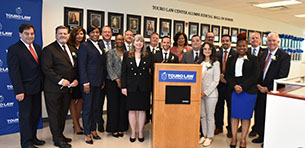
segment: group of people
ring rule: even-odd
[[[248,42],[245,34],[240,34],[236,45],[237,50],[231,48],[231,36],[223,35],[221,39],[221,46],[218,51],[214,45],[214,35],[211,31],[206,34],[204,44],[199,35],[192,35],[190,47],[185,33],[181,32],[175,34],[173,48],[169,37],[163,37],[159,47],[159,33],[152,33],[150,37],[150,44],[146,47],[143,36],[139,34],[134,36],[132,30],[126,30],[124,35],[120,34],[115,36],[115,40],[111,41],[112,31],[111,26],[105,26],[101,29],[93,25],[88,26],[87,31],[78,25],[70,31],[66,26],[58,26],[55,30],[55,41],[41,50],[40,46],[34,43],[35,35],[34,25],[28,24],[22,24],[19,28],[20,41],[8,48],[7,60],[10,78],[14,87],[14,91],[19,104],[20,137],[22,148],[34,148],[46,142],[37,138],[37,127],[41,114],[41,94],[43,90],[52,138],[55,146],[63,148],[70,148],[72,139],[64,136],[65,122],[69,108],[73,122],[74,132],[79,135],[84,135],[86,143],[93,144],[93,140],[101,140],[97,132],[104,132],[103,108],[105,99],[107,95],[107,118],[106,131],[111,133],[114,138],[123,137],[126,130],[131,129],[130,142],[144,141],[143,129],[146,122],[151,120],[151,95],[153,84],[154,63],[177,63],[202,64],[202,81],[200,126],[201,136],[199,142],[204,146],[208,146],[212,143],[214,135],[223,132],[224,101],[227,100],[228,114],[228,137],[232,137],[230,148],[236,147],[239,119],[241,119],[242,138],[239,147],[246,147],[246,138],[253,112],[255,107],[255,124],[250,134],[260,136],[252,142],[263,142],[266,101],[266,93],[273,89],[273,80],[289,76],[290,57],[278,47],[279,39],[278,34],[270,33],[267,40],[268,50],[258,47],[261,41],[257,32],[251,34],[250,42],[252,47],[248,49]],[[82,115],[82,127],[79,120]],[[86,41],[86,33],[89,37]]]

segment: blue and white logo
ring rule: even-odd
[[[159,82],[178,82],[195,83],[196,81],[196,71],[170,71],[160,70],[159,73]]]
[[[13,85],[7,85],[7,90],[13,90]]]
[[[3,28],[3,26],[0,22],[0,36],[7,37],[12,37],[13,33],[14,32],[1,31]]]
[[[21,7],[17,7],[16,9],[16,13],[20,15],[22,12],[22,8]]]
[[[3,62],[0,58],[0,74],[2,72],[6,72],[4,73],[8,72],[8,67],[4,67],[3,69],[2,65],[3,67]],[[0,33],[1,33],[1,32],[0,31]]]

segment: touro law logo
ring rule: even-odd
[[[13,90],[13,85],[7,85],[7,90]]]
[[[6,108],[13,107],[14,103],[15,102],[5,102],[5,99],[3,95],[0,95],[0,110],[2,108]]]
[[[26,21],[31,21],[31,16],[29,16],[21,15],[23,10],[22,9],[21,7],[17,7],[16,10],[16,14],[7,13],[5,14],[7,19],[21,20]]]
[[[162,70],[160,71],[159,72],[159,82],[180,82],[195,83],[196,81],[196,72],[194,71],[168,71]]]
[[[3,62],[0,58],[0,73],[3,72],[8,72],[8,68],[6,67],[3,68],[2,65],[3,67]]]
[[[1,36],[6,37],[12,37],[13,33],[14,32],[2,31],[3,27],[3,26],[0,22],[0,38]]]

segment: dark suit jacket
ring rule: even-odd
[[[220,63],[220,67],[221,73],[223,73],[222,69],[223,59],[223,50],[224,49],[220,48],[219,49],[216,53],[216,55],[218,59],[218,60]],[[232,47],[228,55],[228,58],[232,56],[238,55],[237,54],[237,53],[235,49],[233,48]]]
[[[124,55],[122,63],[121,85],[122,88],[127,88],[127,91],[130,92],[136,92],[138,88],[141,91],[151,91],[152,84],[151,83],[151,75],[152,63],[151,59],[147,56],[148,57],[141,57],[141,60],[138,68],[135,61],[135,59],[133,56],[132,58],[128,57],[129,52],[125,52]]]
[[[83,43],[80,45],[78,61],[79,62],[80,82],[82,86],[85,83],[89,82],[91,86],[98,86],[96,87],[102,86],[105,80],[106,76],[106,53],[104,50],[103,45],[103,41],[99,41],[99,46],[102,51],[102,55],[101,56],[98,50],[90,40],[87,40],[89,41]]]
[[[18,41],[18,42],[8,48],[7,58],[7,62],[9,71],[9,75],[13,86],[14,88],[14,92],[16,95],[22,93],[24,93],[30,95],[35,94],[41,91],[43,87],[42,80],[43,79],[42,72],[40,66],[36,61],[26,46],[22,41]],[[33,44],[38,57],[40,63],[41,53],[41,49],[39,45],[35,44]]]
[[[100,48],[103,50],[105,50],[103,49],[107,47],[106,46],[103,41],[104,40],[99,40],[100,44]],[[115,48],[115,44],[114,41],[111,40],[110,43],[111,41],[111,47],[112,49]]]
[[[73,57],[74,62],[74,66],[72,66],[68,57],[61,47],[57,41],[54,41],[54,42],[45,47],[44,47],[41,58],[41,64],[42,70],[45,76],[44,90],[47,92],[53,92],[66,93],[70,91],[67,87],[63,87],[61,90],[61,85],[58,84],[61,79],[65,79],[71,82],[72,84],[73,80],[78,79],[77,62]],[[72,57],[76,55],[77,50],[73,47],[68,45],[69,48],[72,55]]]
[[[171,52],[169,54],[168,59],[163,59],[163,50],[156,52],[156,54],[154,56],[154,63],[179,63],[178,56],[177,56]]]
[[[269,91],[273,90],[273,83],[274,79],[278,79],[287,77],[289,73],[290,67],[290,56],[286,53],[280,49],[279,48],[275,54],[276,60],[272,60],[268,69],[264,81],[263,78],[263,72],[261,72],[261,74],[259,80],[259,84],[260,84],[267,87]],[[266,51],[262,57],[264,59],[266,59],[268,52],[267,53]],[[264,71],[263,70],[264,66],[264,62],[262,62],[261,65],[261,71]],[[279,85],[278,88],[280,88],[284,87],[284,85]]]
[[[235,76],[235,68],[238,55],[236,55],[229,58],[228,58],[226,67],[225,78],[227,81],[227,82],[232,92],[233,90],[235,85],[241,85],[243,90],[244,91],[250,94],[256,94],[258,90],[257,89],[258,80],[260,72],[259,69],[258,58],[252,55],[247,55],[248,59],[248,60],[245,59],[243,64],[242,71],[243,76],[239,82],[239,84]]]
[[[195,63],[194,58],[194,54],[193,50],[194,49],[190,50],[185,53],[184,53],[183,57],[181,61],[181,63],[188,64],[194,64]],[[198,59],[200,54],[199,52]]]

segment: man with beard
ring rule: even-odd
[[[220,64],[220,68],[221,72],[220,77],[220,81],[217,87],[219,96],[218,97],[218,101],[216,105],[215,114],[215,120],[216,128],[214,132],[215,135],[219,135],[218,134],[223,132],[223,127],[224,123],[223,118],[224,120],[224,104],[226,99],[227,108],[228,110],[227,119],[228,123],[227,130],[227,137],[230,138],[232,137],[231,126],[231,97],[229,94],[228,89],[227,82],[224,77],[225,70],[226,66],[226,62],[228,58],[228,57],[233,56],[237,54],[236,50],[231,48],[231,36],[227,35],[222,35],[221,42],[222,45],[219,51],[216,52],[216,55],[219,60]]]
[[[75,87],[78,85],[77,76],[77,61],[74,61],[73,52],[76,52],[76,49],[71,46],[67,45],[68,37],[68,28],[64,26],[58,26],[56,29],[56,41],[50,44],[43,49],[41,60],[41,64],[42,70],[45,76],[44,91],[47,112],[48,114],[50,128],[55,146],[62,148],[69,148],[72,146],[67,143],[72,141],[72,139],[64,137],[63,133],[65,126],[65,122],[68,111],[70,104],[72,90],[71,87]]]
[[[169,37],[163,37],[161,41],[162,50],[157,52],[156,53],[154,56],[154,63],[179,63],[178,57],[171,52],[170,51],[169,49],[171,48],[171,41]]]
[[[192,50],[189,51],[184,54],[182,59],[181,62],[182,63],[189,64],[193,64],[197,62],[199,58],[201,45],[202,42],[199,36],[197,35],[193,35],[191,40]]]

